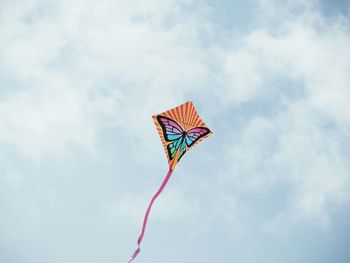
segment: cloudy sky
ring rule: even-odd
[[[126,263],[134,250],[146,207],[167,172],[167,162],[151,116],[189,100],[193,101],[200,115],[214,133],[182,159],[163,193],[154,205],[141,253],[137,259],[139,263],[217,262],[258,263],[345,263],[350,262],[350,14],[350,1],[304,0],[285,1],[279,0],[220,1],[198,0],[100,1],[80,0],[0,0],[0,263]]]

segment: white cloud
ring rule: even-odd
[[[1,67],[6,73],[9,80],[2,83],[4,96],[0,102],[0,128],[4,131],[0,138],[0,143],[15,145],[20,153],[34,159],[40,159],[43,155],[68,154],[67,149],[73,145],[80,145],[91,151],[98,139],[99,130],[107,124],[98,120],[102,118],[110,125],[123,125],[132,133],[137,133],[140,126],[146,127],[146,132],[150,131],[149,119],[140,118],[140,113],[146,113],[148,117],[167,105],[174,105],[177,100],[183,101],[183,91],[204,77],[207,69],[199,62],[202,55],[197,49],[197,37],[193,27],[197,26],[182,16],[182,7],[186,2],[164,1],[133,2],[127,1],[104,1],[94,2],[78,1],[72,6],[70,1],[56,1],[45,4],[39,1],[20,1],[19,3],[7,2],[2,4],[1,14],[2,22],[0,28],[2,36],[0,44]],[[23,89],[12,90],[12,78],[22,85]],[[176,22],[168,25],[166,19],[171,19]]]
[[[90,100],[89,96],[86,92],[71,88],[68,85],[56,87],[57,83],[53,83],[47,82],[45,86],[21,91],[0,104],[0,127],[2,134],[0,138],[0,142],[5,144],[18,146],[17,147],[21,153],[32,158],[37,159],[46,154],[64,154],[69,144],[83,145],[92,151],[96,138],[96,130],[101,123],[97,118],[100,113],[107,113],[113,109],[108,104],[114,105],[106,98],[101,98],[97,101]],[[51,87],[44,87],[47,85]]]
[[[74,1],[62,0],[43,4],[42,1],[1,2],[0,68],[6,79],[1,81],[0,116],[0,144],[13,146],[22,154],[36,160],[52,155],[67,156],[76,144],[93,153],[96,142],[102,140],[100,132],[114,126],[124,127],[119,132],[133,139],[129,146],[136,162],[165,162],[164,155],[154,158],[153,151],[159,148],[159,154],[164,154],[160,144],[153,147],[156,134],[150,116],[186,100],[193,95],[210,106],[246,102],[250,108],[242,114],[239,125],[234,126],[227,112],[222,119],[217,113],[213,126],[214,138],[219,146],[212,146],[209,161],[219,169],[211,169],[215,177],[212,181],[204,167],[202,180],[209,190],[196,199],[184,193],[183,189],[167,188],[156,202],[152,217],[157,220],[181,220],[188,223],[191,235],[210,234],[222,225],[229,235],[235,231],[235,237],[228,236],[225,241],[245,236],[252,239],[248,230],[255,229],[255,219],[267,233],[279,233],[293,224],[318,224],[326,229],[333,221],[331,208],[348,204],[350,200],[348,190],[350,185],[347,142],[349,137],[350,117],[348,108],[350,80],[349,22],[346,17],[325,18],[307,1],[280,1],[263,1],[257,12],[260,24],[242,37],[232,40],[229,28],[216,40],[215,26],[205,18],[206,7],[189,1]],[[117,200],[108,203],[111,198],[103,196],[97,206],[106,201],[105,209],[114,217],[134,219],[133,227],[141,221],[150,198],[145,192],[134,195],[132,189],[126,195],[118,192],[112,194]],[[260,197],[285,187],[287,191],[275,195],[284,200],[265,218],[255,210],[254,202]],[[125,168],[114,152],[106,162],[114,175],[117,169],[117,181],[107,182],[124,189],[132,184],[124,176],[137,168]],[[6,185],[14,192],[27,182],[12,175],[6,179]],[[129,158],[123,151],[125,144],[118,137],[116,145],[125,160]],[[39,211],[40,202],[33,201],[33,216]],[[66,185],[52,186],[49,182],[48,195],[52,195],[55,186],[64,189]],[[265,203],[264,211],[276,204],[270,200]],[[203,34],[209,34],[210,43],[202,43]],[[234,131],[237,137],[227,137],[226,129]],[[257,101],[262,102],[261,112],[254,106]],[[290,85],[289,80],[296,81],[297,85]],[[112,180],[107,175],[100,180]],[[192,4],[197,8],[185,9]],[[31,215],[30,211],[21,213]]]
[[[300,8],[299,13],[287,12],[284,22],[276,21],[273,30],[263,28],[254,30],[241,40],[239,48],[231,50],[226,57],[226,66],[231,92],[231,101],[258,100],[261,92],[270,93],[277,98],[274,103],[281,105],[275,111],[273,116],[265,117],[254,117],[247,120],[247,125],[241,132],[242,138],[229,149],[232,165],[233,183],[238,187],[255,191],[265,191],[288,184],[291,190],[285,208],[270,222],[300,220],[317,223],[324,227],[329,226],[331,221],[330,207],[334,205],[342,205],[350,202],[350,196],[347,192],[350,186],[349,165],[347,160],[349,152],[345,145],[349,137],[350,115],[348,103],[350,99],[350,49],[349,20],[343,17],[324,18],[316,11],[301,2],[296,5],[290,2],[281,12]],[[286,85],[278,90],[270,83],[277,79],[293,79],[298,80],[300,90],[294,90],[295,85]],[[272,11],[263,9],[262,13]],[[300,94],[296,97],[288,94]]]
[[[257,56],[252,55],[250,51],[246,50],[242,50],[238,52],[237,51],[229,52],[226,56],[225,71],[227,75],[227,81],[226,85],[228,86],[227,99],[233,98],[237,102],[248,100],[253,96],[261,89],[262,84],[262,80],[261,75],[255,73],[263,70],[262,65]]]

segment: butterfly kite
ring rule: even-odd
[[[145,231],[150,211],[154,201],[162,191],[167,183],[175,167],[182,157],[187,152],[204,139],[208,137],[212,133],[200,118],[194,107],[192,102],[186,102],[186,103],[162,113],[152,116],[161,140],[165,150],[169,166],[169,170],[160,187],[151,200],[144,217],[141,233],[137,241],[138,247],[133,254],[129,262],[133,261],[140,252],[140,247]]]

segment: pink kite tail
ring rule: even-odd
[[[145,231],[149,215],[153,203],[163,190],[169,179],[173,171],[174,170],[170,169],[169,170],[167,174],[160,187],[156,193],[153,197],[146,211],[146,215],[145,213],[143,224],[141,233],[137,241],[138,247],[133,254],[131,258],[128,263],[132,262],[137,256],[139,254],[140,250],[140,245],[142,241]]]

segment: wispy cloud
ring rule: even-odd
[[[139,3],[105,1],[97,3],[82,1],[75,3],[73,7],[69,1],[58,1],[42,6],[40,1],[23,2],[20,8],[9,2],[3,3],[2,16],[1,68],[5,70],[7,79],[3,80],[4,98],[1,104],[1,125],[4,132],[0,140],[4,143],[16,145],[20,152],[37,159],[44,154],[59,152],[73,143],[92,149],[101,123],[98,119],[103,119],[117,124],[139,126],[144,124],[144,120],[138,117],[140,112],[145,112],[149,115],[160,109],[153,104],[168,105],[176,100],[183,100],[183,92],[205,75],[207,68],[200,63],[201,54],[196,50],[197,44],[195,28],[197,24],[181,16],[182,4],[171,1]],[[12,79],[21,84],[22,89],[12,90]],[[173,19],[175,23],[168,24],[167,19]],[[136,107],[142,103],[143,108]]]
[[[267,28],[257,28],[242,39],[238,48],[228,52],[226,68],[231,89],[231,99],[237,104],[242,99],[250,105],[263,104],[264,108],[245,121],[246,127],[239,127],[241,135],[228,150],[232,163],[233,183],[241,187],[250,188],[256,191],[269,189],[287,184],[291,193],[287,197],[286,205],[280,213],[288,213],[284,220],[307,219],[325,226],[330,224],[330,207],[339,204],[349,203],[350,197],[347,193],[350,181],[348,160],[349,152],[348,142],[349,137],[350,117],[347,104],[350,98],[349,55],[349,21],[346,17],[325,18],[317,11],[301,1],[297,3],[288,3],[287,8],[266,10],[264,4],[261,11],[271,15],[277,12],[286,12],[285,17],[276,19],[277,25]],[[285,84],[284,87],[275,87],[278,83],[289,79],[297,81],[298,85]],[[270,112],[271,107],[266,102],[266,98],[277,106]],[[299,13],[289,12],[294,8],[298,9]]]
[[[158,225],[167,224],[166,237],[155,236],[151,246],[170,244],[158,256],[176,252],[167,259],[169,263],[182,261],[195,262],[226,261],[234,253],[236,261],[247,262],[265,261],[270,262],[328,259],[335,254],[342,259],[349,255],[339,246],[333,248],[334,242],[342,238],[339,215],[345,216],[350,202],[349,145],[350,115],[348,104],[350,97],[350,23],[345,11],[325,15],[322,1],[287,1],[263,0],[234,5],[234,13],[242,19],[233,19],[227,2],[209,3],[205,1],[67,1],[2,1],[0,5],[0,148],[0,237],[0,261],[12,262],[67,262],[73,258],[77,263],[103,259],[107,262],[122,262],[130,255],[131,233],[136,234],[149,198],[161,182],[162,169],[166,169],[164,154],[149,116],[188,100],[193,100],[204,120],[215,134],[183,160],[171,183],[157,203],[151,217]],[[305,238],[309,246],[303,247],[300,236]],[[144,253],[144,262],[155,262]],[[65,248],[65,253],[57,254],[57,247]],[[334,231],[333,239],[329,239],[329,229]],[[67,242],[68,231],[72,238]]]

